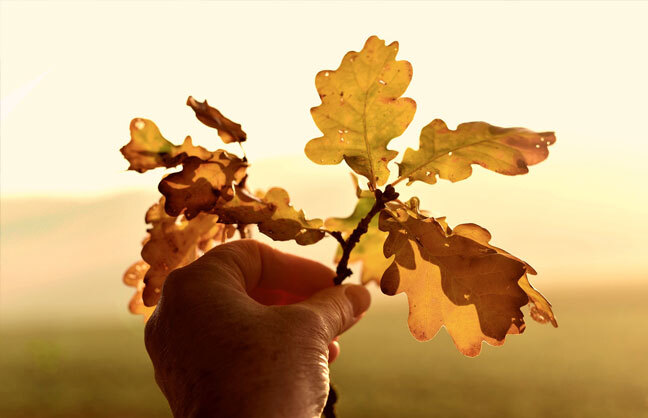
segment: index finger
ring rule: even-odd
[[[265,244],[249,239],[230,242],[216,247],[188,266],[186,270],[205,269],[208,273],[209,279],[225,280],[239,289],[246,292],[254,299],[263,304],[286,304],[298,302],[327,287],[333,286],[333,280],[335,273],[329,268],[319,262],[279,251]]]

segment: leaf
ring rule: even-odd
[[[233,185],[239,182],[244,178],[247,166],[245,161],[220,149],[207,161],[194,157],[187,158],[183,163],[182,171],[171,174],[163,178],[159,184],[158,189],[166,198],[165,211],[172,216],[176,216],[184,212],[185,216],[190,220],[202,212],[210,212],[221,198],[228,201],[233,195]]]
[[[136,288],[136,292],[129,302],[129,311],[134,314],[139,314],[143,315],[146,321],[152,314],[155,308],[156,307],[149,307],[145,305],[142,299],[142,295],[144,287],[144,277],[150,266],[144,261],[140,260],[129,267],[124,274],[123,280],[126,285]]]
[[[274,206],[275,210],[270,218],[259,223],[258,225],[259,231],[273,239],[279,241],[284,241],[294,239],[299,245],[308,245],[316,243],[323,238],[324,233],[321,229],[323,222],[319,219],[306,220],[304,212],[295,210],[290,204],[290,199],[288,194],[283,188],[273,188],[268,191],[264,197],[264,201]]]
[[[130,125],[131,141],[119,150],[130,163],[128,170],[133,170],[142,173],[148,170],[160,167],[170,168],[181,164],[184,159],[190,156],[197,157],[201,159],[209,159],[213,154],[202,147],[192,145],[191,137],[187,136],[183,144],[178,147],[163,137],[155,123],[147,119],[140,118],[136,118],[131,121]]]
[[[465,355],[476,356],[481,351],[481,342],[485,341],[492,345],[503,345],[506,334],[517,334],[524,331],[525,323],[520,308],[529,303],[529,297],[535,303],[536,294],[530,295],[528,287],[523,286],[528,265],[507,253],[502,253],[493,247],[481,243],[486,236],[480,230],[460,225],[451,233],[433,218],[418,219],[403,209],[398,209],[392,216],[383,211],[380,220],[380,228],[390,233],[383,249],[385,257],[395,256],[394,260],[381,279],[381,288],[385,294],[392,295],[403,292],[407,294],[410,307],[409,326],[412,333],[418,340],[425,341],[434,337],[441,326],[445,326],[459,350]],[[468,232],[481,234],[478,240],[473,240]]]
[[[343,158],[355,172],[368,178],[372,188],[385,184],[389,176],[388,162],[396,157],[397,152],[386,148],[392,139],[401,135],[412,120],[416,109],[416,103],[411,98],[400,98],[412,79],[412,66],[408,61],[395,61],[399,43],[395,42],[386,46],[384,41],[372,35],[367,41],[361,52],[349,52],[345,55],[339,68],[334,71],[322,71],[316,75],[316,86],[323,104],[311,109],[311,114],[316,124],[324,135],[308,142],[304,151],[310,160],[318,164],[339,164]]]
[[[383,254],[383,247],[387,234],[378,228],[378,217],[374,217],[370,223],[367,232],[362,236],[350,254],[349,263],[362,262],[361,282],[367,283],[373,280],[379,282],[384,272],[391,263]],[[364,218],[375,204],[375,198],[372,192],[359,189],[356,177],[352,175],[353,180],[356,187],[356,194],[358,197],[358,201],[352,214],[346,218],[330,218],[325,221],[326,228],[330,230],[341,231],[345,240],[352,233],[362,218]],[[333,262],[339,263],[342,257],[343,251],[339,245]]]
[[[543,323],[550,322],[554,327],[558,326],[556,319],[551,309],[551,305],[542,294],[533,287],[528,280],[527,274],[537,275],[537,273],[533,267],[502,249],[493,246],[489,244],[491,237],[489,231],[475,224],[461,224],[454,228],[454,234],[463,236],[471,239],[494,250],[498,253],[524,264],[526,272],[517,283],[527,294],[532,305],[531,310],[531,317],[538,322]]]
[[[213,210],[219,217],[219,222],[229,224],[240,224],[244,225],[251,224],[257,224],[270,219],[276,209],[275,205],[265,201],[261,197],[253,195],[250,192],[243,188],[235,186],[235,192],[233,198],[228,201],[223,200],[219,202]]]
[[[241,129],[241,125],[232,121],[224,116],[220,111],[208,105],[207,100],[201,103],[196,100],[190,95],[187,100],[187,105],[191,107],[194,111],[198,120],[199,120],[204,124],[217,130],[219,135],[224,143],[228,144],[234,142],[244,142],[246,139],[246,133]]]
[[[148,239],[143,246],[141,254],[144,261],[150,265],[144,279],[143,300],[146,306],[153,306],[157,303],[162,286],[167,276],[171,271],[184,266],[195,260],[205,251],[214,246],[216,242],[222,242],[233,235],[235,229],[231,226],[218,223],[218,216],[202,213],[190,220],[183,215],[178,217],[170,216],[164,210],[164,198],[161,198],[160,202],[152,206],[146,214],[146,222],[151,224]]]
[[[548,146],[556,142],[554,132],[544,132],[538,133],[522,128],[501,128],[482,122],[472,122],[460,124],[455,131],[450,130],[442,120],[436,118],[421,131],[419,150],[407,149],[399,166],[399,178],[408,178],[410,184],[417,180],[432,184],[436,183],[436,176],[455,182],[465,179],[472,174],[471,164],[479,164],[485,168],[501,174],[510,175],[524,174],[528,172],[528,166],[536,164],[546,159],[548,155]]]

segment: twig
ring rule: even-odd
[[[237,230],[239,234],[241,239],[243,239],[247,238],[246,227],[248,226],[244,224],[237,224]]]
[[[367,232],[370,223],[374,216],[384,209],[387,202],[394,200],[398,198],[398,194],[392,186],[388,185],[383,193],[381,190],[375,190],[374,194],[376,199],[374,205],[369,212],[358,224],[346,241],[342,244],[343,253],[336,269],[336,276],[334,280],[335,285],[339,285],[348,277],[353,273],[348,267],[348,263],[351,252],[359,241],[362,235]]]
[[[343,237],[341,232],[340,231],[336,231],[324,230],[325,233],[327,233],[336,239],[340,244],[343,248],[345,246],[346,242]]]

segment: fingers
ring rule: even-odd
[[[364,286],[356,285],[343,285],[324,289],[305,301],[299,303],[298,306],[306,308],[315,314],[321,329],[319,330],[329,342],[348,329],[357,322],[363,313],[369,308],[371,301],[370,294]],[[313,325],[306,323],[303,325],[311,327]]]
[[[318,262],[278,251],[266,245],[253,240],[246,239],[223,244],[213,249],[194,262],[182,269],[182,274],[192,275],[194,279],[202,278],[208,281],[218,280],[227,282],[239,290],[246,292],[257,301],[266,304],[285,304],[298,302],[307,298],[321,289],[332,286],[335,274],[332,270]]]
[[[329,363],[333,363],[336,360],[340,353],[340,345],[336,338],[335,340],[331,342],[328,346],[329,354]]]

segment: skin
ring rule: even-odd
[[[370,305],[370,295],[364,287],[356,285],[333,286],[334,272],[322,264],[278,251],[252,240],[241,240],[216,247],[191,264],[170,274],[165,283],[157,309],[147,323],[145,331],[146,348],[153,363],[157,383],[168,400],[175,417],[319,417],[325,404],[329,388],[329,365],[339,354],[338,336],[357,322]]]

